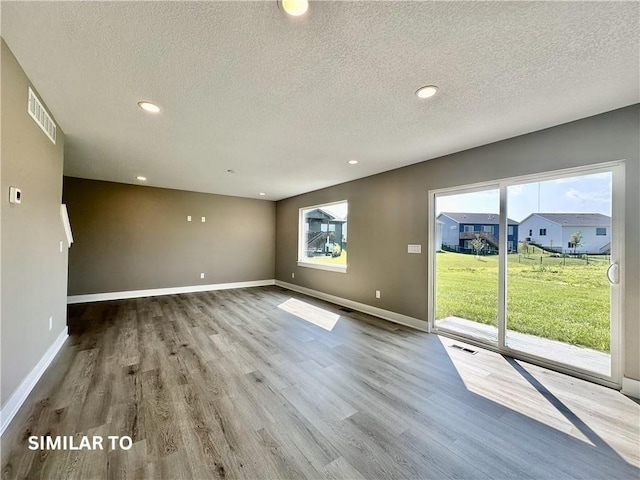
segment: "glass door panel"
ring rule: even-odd
[[[508,250],[506,276],[506,347],[603,376],[611,376],[611,287],[607,278],[612,246],[612,172],[579,175],[507,186],[507,209],[509,221]]]
[[[496,345],[498,336],[498,271],[499,263],[498,258],[500,231],[499,226],[499,187],[455,193],[439,194],[435,196],[435,244],[434,297],[435,307],[434,324],[435,328]]]

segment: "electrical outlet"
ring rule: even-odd
[[[201,218],[201,222],[204,223],[205,223],[206,219],[203,215]]]
[[[376,290],[375,293],[376,298],[379,299],[381,298],[381,292],[378,290]]]
[[[295,278],[295,274],[293,271],[291,274],[291,278]]]
[[[49,317],[49,330],[52,330],[52,325],[53,317]]]
[[[204,279],[205,278],[205,274],[203,273],[201,273],[200,276],[201,279]]]
[[[192,217],[190,216],[191,215],[187,216],[187,221],[190,222],[192,221]]]

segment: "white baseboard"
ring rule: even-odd
[[[621,393],[634,398],[640,399],[640,381],[626,377],[623,377],[622,382],[622,386]]]
[[[254,287],[274,285],[276,280],[271,279],[265,280],[215,284],[163,288],[143,290],[125,291],[69,296],[67,298],[67,304],[72,304],[125,299],[186,293],[201,292],[219,290]]]
[[[429,332],[428,323],[419,319],[383,309],[339,297],[279,280],[275,280],[275,285],[320,299],[355,310],[386,320],[413,328],[425,332]]]
[[[27,376],[8,400],[4,406],[0,411],[0,435],[2,435],[24,402],[59,351],[68,337],[68,331],[66,325],[64,330],[60,333],[54,342],[48,349],[38,363]]]

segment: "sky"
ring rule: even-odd
[[[600,213],[611,216],[611,187],[612,177],[610,172],[569,177],[546,181],[521,184],[508,187],[508,196],[507,200],[508,216],[511,220],[521,221],[532,213]],[[446,212],[485,213],[499,214],[499,189],[454,195],[438,196],[436,200],[436,215]]]
[[[348,215],[348,207],[347,203],[340,203],[326,206],[322,206],[322,209],[336,216],[341,218],[346,219]]]

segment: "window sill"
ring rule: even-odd
[[[300,267],[310,268],[328,271],[340,273],[347,273],[347,266],[326,264],[311,262],[298,261],[297,264]]]

